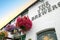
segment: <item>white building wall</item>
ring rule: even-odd
[[[33,40],[37,40],[37,38],[36,34],[41,31],[47,29],[51,28],[55,28],[58,40],[60,40],[60,30],[59,32],[60,28],[60,7],[59,7],[55,10],[51,10],[53,11],[46,13],[48,14],[43,15],[40,17],[32,21],[33,23],[32,29],[28,32],[27,32],[26,36],[26,40],[28,40],[30,38]],[[33,19],[31,18],[37,14],[39,13],[37,13],[38,7],[39,6],[43,3],[39,4],[41,3],[37,3],[37,4],[30,8],[28,13],[28,17],[29,15],[30,19]],[[60,0],[45,0],[48,1],[51,5],[58,4],[56,3],[60,2]]]

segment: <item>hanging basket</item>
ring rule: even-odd
[[[16,21],[16,27],[20,28],[22,31],[27,31],[31,29],[32,27],[32,22],[29,18],[27,15],[27,17],[25,16],[23,17],[18,17]]]

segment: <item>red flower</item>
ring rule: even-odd
[[[25,31],[26,31],[30,30],[32,26],[32,21],[28,18],[30,17],[23,16],[25,17],[18,17],[16,22],[16,26],[20,28]]]

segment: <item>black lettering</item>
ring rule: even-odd
[[[38,18],[38,15],[35,15],[35,19]]]
[[[48,9],[48,12],[51,12],[52,10],[50,6]]]
[[[39,10],[38,11],[39,18],[41,15],[41,14]]]
[[[39,6],[39,8],[38,12],[41,13],[42,11],[42,6]]]
[[[53,10],[54,10],[58,7],[55,5],[52,6]]]
[[[45,8],[43,8],[42,11],[42,15],[46,14],[47,13],[47,9]]]
[[[60,7],[60,2],[58,2],[58,6]]]
[[[48,12],[51,12],[52,11],[51,6],[48,2],[47,0],[46,5],[47,10],[48,8]]]
[[[32,21],[36,18],[32,17]]]
[[[44,2],[42,5],[42,8],[45,8],[46,6]]]
[[[39,15],[40,18],[41,16],[41,14],[37,14]]]
[[[50,7],[50,3],[49,5],[48,0],[45,5],[46,5],[47,9],[48,8]]]

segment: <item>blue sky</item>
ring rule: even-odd
[[[8,16],[9,12],[13,12],[14,11],[18,8],[22,7],[23,5],[29,1],[30,0],[0,0],[0,19],[5,18],[3,17]]]

